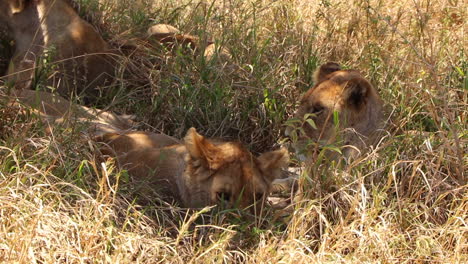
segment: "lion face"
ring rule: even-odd
[[[286,167],[289,161],[288,152],[284,149],[268,152],[256,157],[240,144],[232,142],[214,143],[201,136],[192,128],[188,132],[185,138],[185,145],[188,151],[187,175],[195,188],[189,190],[191,207],[198,204],[202,206],[212,204],[226,204],[230,206],[237,205],[241,207],[246,207],[255,203],[260,202],[268,196],[271,186],[271,182],[275,179],[279,177],[281,168]],[[197,197],[198,193],[202,193],[204,197]]]
[[[108,147],[113,149],[120,165],[126,169],[134,180],[133,184],[142,186],[163,196],[180,202],[183,207],[198,208],[210,205],[220,204],[228,207],[235,206],[244,208],[255,203],[263,201],[269,193],[272,181],[280,176],[281,168],[288,166],[289,156],[285,149],[268,152],[256,157],[240,144],[233,142],[217,142],[207,139],[198,133],[192,127],[187,133],[182,143],[159,148],[150,146],[158,145],[156,141],[145,147],[139,144],[137,149],[130,149],[135,144],[128,144],[129,137],[124,135],[120,137],[113,135],[100,137],[96,140],[106,143],[105,150],[109,154]],[[122,151],[115,146],[126,145],[126,150]],[[156,136],[151,139],[158,140]]]
[[[333,144],[340,144],[343,148],[344,155],[347,157],[357,155],[356,150],[365,146],[369,138],[378,128],[381,117],[382,103],[375,89],[358,71],[352,70],[342,70],[338,64],[330,62],[321,66],[315,73],[314,77],[316,84],[308,91],[302,97],[298,108],[295,114],[295,118],[301,120],[300,132],[298,136],[298,141],[294,147],[296,151],[301,152],[317,149],[313,146],[307,146],[307,142],[321,143],[322,145]],[[290,136],[294,132],[294,128],[289,127],[285,133]]]

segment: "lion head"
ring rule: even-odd
[[[135,186],[143,186],[146,190],[150,189],[165,197],[178,201],[182,206],[197,208],[209,205],[222,204],[229,206],[238,206],[243,208],[264,200],[268,196],[272,181],[280,176],[281,168],[286,167],[289,161],[287,150],[282,149],[265,153],[257,157],[238,142],[226,142],[210,140],[197,133],[195,129],[191,127],[185,136],[183,143],[159,148],[149,146],[121,152],[114,148],[119,165],[128,170]],[[128,137],[115,137],[110,141],[104,140],[106,147],[112,147],[118,145],[120,140],[128,140]]]
[[[319,67],[314,76],[315,85],[303,95],[294,117],[300,120],[300,130],[290,126],[286,130],[286,134],[290,136],[297,136],[297,141],[294,145],[295,150],[303,154],[319,148],[307,142],[319,143],[323,145],[338,144],[343,147],[343,153],[346,158],[352,157],[371,142],[374,135],[379,129],[382,117],[382,102],[375,88],[356,70],[342,70],[339,64],[333,62],[329,62]]]
[[[202,204],[212,204],[221,202],[225,202],[231,205],[238,203],[241,207],[245,207],[263,199],[268,195],[270,190],[272,181],[280,176],[281,168],[286,167],[289,161],[289,157],[286,150],[282,149],[261,154],[260,156],[256,157],[241,144],[236,142],[217,142],[209,140],[198,134],[194,128],[191,128],[184,139],[184,143],[187,150],[187,172],[186,177],[190,177],[190,182],[194,183],[191,198],[196,197],[198,193],[203,193],[207,196],[201,198]]]

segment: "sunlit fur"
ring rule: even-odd
[[[150,132],[144,131],[131,131],[123,133],[107,133],[100,137],[96,139],[101,142],[109,142],[110,144],[108,148],[104,147],[100,149],[104,154],[111,155],[118,153],[126,153],[132,150],[138,149],[149,148],[160,148],[173,145],[180,144],[181,142],[174,138],[164,134],[158,134]]]
[[[0,95],[1,102],[5,100],[12,104],[20,104],[29,108],[31,112],[35,113],[44,121],[48,123],[47,127],[66,123],[77,124],[82,127],[91,136],[97,136],[105,134],[121,132],[133,128],[133,116],[125,115],[118,115],[114,113],[95,108],[90,108],[76,104],[58,95],[42,91],[24,90],[14,90],[10,96]]]
[[[122,144],[128,147],[129,135],[116,136],[112,134],[97,138],[97,141],[104,142],[105,153],[109,153],[109,148],[113,150],[121,167],[127,169],[133,180],[133,185],[145,191],[155,191],[164,198],[177,201],[183,206],[194,208],[217,204],[223,204],[229,206],[237,205],[241,207],[246,207],[257,201],[265,199],[269,193],[272,181],[280,175],[280,168],[288,166],[289,156],[285,149],[268,152],[256,157],[240,144],[233,142],[218,142],[209,140],[197,133],[193,127],[188,131],[183,143],[164,147],[153,147],[155,144],[150,144],[146,147],[139,146],[122,152]]]
[[[320,67],[314,74],[314,79],[315,85],[304,94],[300,100],[300,103],[295,114],[295,118],[303,119],[307,114],[312,114],[309,118],[313,120],[317,127],[315,130],[307,121],[303,123],[302,128],[305,133],[299,136],[299,141],[294,144],[296,151],[311,150],[316,146],[305,146],[307,139],[317,142],[321,142],[327,144],[332,144],[339,143],[346,146],[343,150],[345,157],[355,156],[362,149],[372,142],[377,132],[381,125],[382,113],[382,102],[375,88],[356,70],[342,70],[339,64],[332,62],[328,62]],[[339,124],[334,124],[334,112],[337,112],[339,116]],[[293,129],[290,126],[286,131],[287,134],[291,134]]]
[[[99,94],[98,88],[106,84],[114,73],[115,57],[110,56],[111,52],[108,45],[89,23],[81,19],[65,0],[2,0],[0,4],[0,12],[13,34],[16,47],[7,75],[7,79],[20,89],[30,87],[37,61],[41,57],[48,53],[55,68],[48,77],[47,84],[55,88],[61,96],[68,97],[73,93],[85,95],[90,100],[94,100]]]

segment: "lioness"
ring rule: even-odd
[[[193,208],[222,203],[229,205],[237,204],[241,207],[246,207],[258,201],[263,201],[269,193],[272,181],[280,175],[282,168],[288,166],[289,156],[285,149],[268,152],[256,157],[240,144],[232,142],[218,142],[207,139],[191,128],[187,133],[182,143],[173,144],[174,140],[168,136],[158,139],[163,141],[158,145],[165,147],[142,147],[138,144],[134,145],[129,144],[133,136],[109,134],[96,138],[97,142],[105,142],[104,153],[111,153],[117,157],[118,164],[129,171],[135,185],[154,190],[163,197],[177,201],[183,206]]]
[[[314,146],[308,146],[306,142],[310,140],[327,144],[335,144],[340,142],[344,145],[343,152],[345,158],[354,157],[362,149],[373,142],[381,125],[382,119],[382,102],[375,88],[356,70],[342,70],[339,64],[333,62],[329,62],[319,67],[314,74],[315,85],[303,95],[295,115],[299,119],[310,118],[312,122],[301,121],[301,127],[303,132],[299,132],[298,141],[293,146],[297,152],[302,153],[311,151],[318,148]],[[286,134],[290,136],[299,131],[289,126],[286,130]],[[338,118],[333,115],[336,111]],[[301,155],[303,159],[307,156]]]
[[[55,73],[49,77],[47,84],[55,88],[60,95],[67,97],[74,92],[87,95],[89,99],[94,100],[99,94],[98,87],[104,85],[109,78],[114,72],[113,62],[114,58],[110,56],[111,52],[108,45],[89,23],[81,19],[65,0],[1,0],[0,5],[0,13],[5,19],[7,24],[12,32],[16,45],[16,49],[7,74],[7,80],[14,82],[17,88],[29,88],[31,81],[34,76],[34,68],[38,66],[36,62],[44,55],[52,62],[51,70]]]

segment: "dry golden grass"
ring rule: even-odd
[[[378,90],[387,105],[388,133],[377,147],[349,167],[324,162],[313,164],[310,173],[301,175],[299,192],[291,206],[283,210],[266,209],[264,215],[253,217],[246,212],[205,210],[200,212],[182,209],[160,201],[143,201],[133,195],[125,173],[96,158],[93,143],[81,135],[79,127],[55,127],[50,134],[44,132],[46,126],[24,108],[0,103],[0,263],[225,263],[239,262],[256,263],[468,263],[467,123],[468,101],[466,7],[462,1],[387,1],[354,0],[348,1],[246,1],[74,0],[75,6],[116,47],[126,39],[142,37],[148,26],[158,23],[172,23],[184,32],[215,40],[230,51],[239,70],[232,72],[223,71],[218,65],[179,51],[171,52],[158,47],[133,55],[127,63],[145,74],[133,71],[119,81],[121,89],[111,96],[113,110],[137,115],[144,124],[143,129],[158,130],[180,138],[191,125],[207,136],[240,139],[256,152],[272,149],[281,140],[284,122],[292,115],[299,96],[312,85],[312,72],[319,64],[331,60],[362,71]]]

